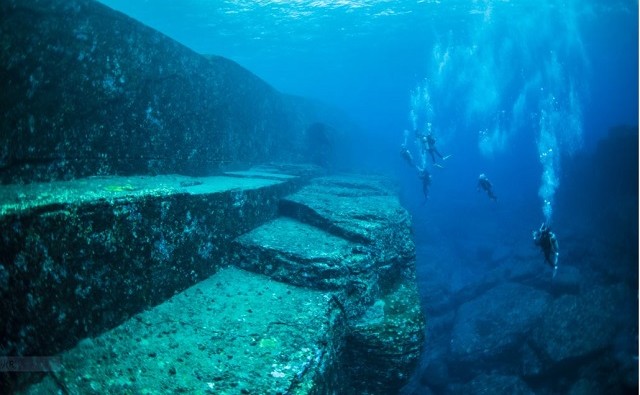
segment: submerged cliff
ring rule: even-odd
[[[332,124],[331,133],[341,135],[344,118],[338,112],[310,101],[281,94],[264,82],[232,61],[220,57],[202,56],[161,34],[122,14],[91,0],[3,0],[0,4],[0,121],[0,183],[41,181],[113,174],[123,175],[177,173],[189,175],[203,175],[226,169],[273,161],[297,161],[308,155],[310,144],[317,145],[313,125],[319,122]]]
[[[229,393],[356,393],[387,394],[397,392],[410,376],[421,354],[425,324],[415,280],[415,248],[410,235],[410,218],[384,179],[356,176],[308,177],[313,168],[290,167],[286,169],[265,168],[201,178],[177,176],[96,177],[56,183],[0,186],[1,207],[0,224],[11,231],[2,238],[0,249],[6,259],[0,267],[1,348],[6,356],[53,355],[60,368],[47,373],[44,380],[25,389],[26,393],[148,392]],[[14,390],[37,377],[4,372],[1,378]]]

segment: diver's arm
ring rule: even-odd
[[[532,235],[533,241],[536,246],[539,246],[540,244],[540,232],[538,231],[532,231]]]

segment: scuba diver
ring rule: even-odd
[[[433,164],[437,167],[443,167],[436,162],[436,155],[440,157],[440,159],[444,160],[448,159],[451,155],[444,156],[439,152],[435,145],[436,141],[431,132],[431,125],[429,122],[428,127],[428,132],[426,135],[420,134],[418,130],[415,130],[415,134],[421,143],[422,144],[423,152],[429,153],[432,159]]]
[[[489,198],[495,202],[497,202],[497,198],[493,192],[492,189],[492,185],[491,183],[484,173],[483,173],[479,175],[478,184],[478,188],[477,186],[478,191],[483,190],[487,193]]]
[[[420,179],[422,182],[422,188],[425,199],[425,203],[427,199],[428,200],[429,191],[429,187],[431,183],[431,176],[427,169],[425,168],[422,169],[418,168],[418,175]]]
[[[556,236],[546,224],[543,222],[539,230],[533,232],[533,240],[535,245],[540,247],[544,254],[545,260],[553,269],[553,277],[555,277],[557,271],[559,250],[558,242]]]
[[[435,146],[436,141],[432,134],[430,133],[425,136],[422,137],[423,141],[423,145],[425,143],[427,151],[431,154],[432,160],[434,164],[436,163],[436,159],[434,153],[438,155],[443,161],[445,159],[444,158],[440,152],[439,152]]]
[[[401,146],[401,150],[400,153],[403,158],[410,166],[415,167],[416,167],[413,157],[411,153],[408,149],[405,143]]]

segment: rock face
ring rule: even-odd
[[[351,392],[377,394],[395,393],[408,380],[423,347],[424,322],[415,281],[415,258],[407,214],[380,178],[344,176],[314,178],[304,187],[314,168],[288,167],[288,173],[268,168],[197,178],[181,176],[131,177],[98,177],[53,183],[0,186],[2,229],[11,229],[1,240],[0,282],[3,353],[13,356],[56,353],[63,368],[25,390],[29,393],[146,392],[226,393],[230,392],[322,394]],[[324,214],[324,227],[285,215],[286,201],[295,200]],[[318,202],[333,194],[345,211],[333,214]],[[338,227],[368,235],[357,242],[328,231]],[[312,199],[309,190],[327,186],[322,199]],[[17,378],[5,373],[4,380],[17,386]]]
[[[625,286],[618,286],[600,287],[578,296],[566,295],[556,300],[550,308],[541,323],[533,333],[533,345],[541,352],[543,356],[554,364],[574,360],[597,353],[604,350],[612,344],[619,329],[618,324],[633,314],[630,300],[635,297]],[[627,312],[619,307],[627,305]],[[579,332],[580,336],[574,334]]]
[[[360,393],[377,394],[394,394],[407,382],[420,355],[424,337],[424,319],[421,310],[417,291],[413,279],[405,279],[398,284],[397,288],[383,295],[366,311],[365,315],[353,322],[347,334],[346,363],[351,388],[360,388]]]
[[[438,395],[477,394],[622,394],[638,393],[638,314],[637,204],[637,181],[633,176],[637,163],[637,127],[614,131],[591,155],[574,158],[563,177],[565,182],[559,190],[554,227],[560,240],[561,252],[558,271],[554,274],[530,239],[525,210],[505,205],[489,213],[473,204],[460,203],[461,213],[467,208],[478,211],[459,222],[447,209],[441,214],[434,210],[422,219],[416,214],[415,224],[431,221],[425,227],[416,229],[416,240],[425,240],[418,246],[418,277],[428,320],[427,347],[416,376],[402,394],[422,395],[432,393]]]
[[[534,395],[535,393],[521,379],[515,376],[491,375],[481,374],[465,385],[456,386],[454,390],[460,393],[478,395]]]
[[[547,293],[525,286],[512,283],[507,283],[493,288],[481,296],[459,307],[451,339],[451,357],[455,362],[484,360],[485,365],[503,356],[511,350],[518,348],[532,328],[538,327],[537,322],[542,319],[542,314],[547,308],[550,298]]]
[[[238,238],[238,264],[243,268],[261,273],[292,284],[323,290],[331,290],[332,299],[344,314],[348,327],[344,363],[351,388],[359,388],[359,392],[374,394],[395,393],[409,377],[419,357],[423,341],[424,318],[421,312],[415,280],[415,250],[409,231],[410,219],[382,178],[368,177],[334,176],[313,179],[310,185],[280,200],[280,212],[287,217],[279,218]]]
[[[95,175],[168,174],[174,173],[196,176],[209,175],[216,171],[271,161],[289,162],[302,159],[320,139],[335,143],[344,121],[337,112],[302,99],[282,95],[242,67],[224,58],[202,56],[157,32],[92,0],[5,0],[0,5],[0,175],[0,183],[28,182],[75,178]],[[322,128],[318,137],[318,126],[331,122],[332,128]],[[326,162],[331,153],[327,152],[321,160]]]
[[[196,178],[180,176],[136,177],[105,177],[23,186],[7,185],[0,187],[0,222],[2,229],[12,229],[0,238],[0,270],[6,280],[0,282],[0,294],[5,302],[0,305],[0,313],[4,318],[0,329],[1,349],[5,355],[50,355],[70,346],[85,336],[91,336],[118,323],[147,306],[154,305],[216,272],[220,267],[229,263],[231,251],[228,246],[233,238],[277,216],[277,200],[301,185],[300,177],[277,180],[262,177],[258,174],[251,178],[223,176]]]

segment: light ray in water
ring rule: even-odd
[[[433,121],[433,110],[429,88],[429,81],[425,79],[411,92],[411,98],[410,119],[413,130],[419,130],[423,132],[427,125]]]
[[[416,132],[421,134],[430,133],[433,119],[433,109],[429,87],[429,81],[425,79],[411,92],[411,103],[409,116],[412,128],[411,135],[414,136],[414,140],[416,145],[416,151],[420,153],[420,167],[425,169],[427,161],[426,152],[421,148],[421,144],[415,136]],[[407,140],[406,131],[405,132],[405,145]]]
[[[549,89],[546,95],[541,95],[538,102],[539,112],[537,147],[542,170],[541,183],[538,194],[542,200],[542,211],[546,223],[551,223],[555,193],[560,183],[560,161],[562,153],[572,154],[582,146],[582,115],[579,97],[575,90],[574,85],[555,55],[546,64],[543,71],[545,84]]]
[[[559,185],[558,175],[559,171],[559,150],[554,123],[552,119],[552,115],[548,114],[543,109],[540,116],[540,132],[537,144],[539,157],[542,168],[541,184],[539,190],[539,195],[542,200],[542,210],[546,224],[550,223],[553,211],[553,203],[556,189]]]
[[[581,1],[569,0],[564,7],[557,7],[554,1],[543,1],[536,5],[536,12],[520,14],[518,19],[512,16],[513,9],[506,4],[485,0],[470,15],[468,29],[454,32],[442,32],[430,51],[431,60],[427,78],[419,82],[411,94],[410,120],[414,127],[423,130],[424,122],[431,123],[436,132],[446,131],[445,139],[457,141],[476,138],[479,150],[485,157],[494,158],[501,153],[508,151],[519,134],[531,133],[530,140],[535,142],[542,171],[538,193],[542,201],[542,212],[546,221],[551,222],[555,194],[560,184],[561,172],[560,160],[563,154],[571,154],[582,146],[582,119],[581,102],[589,89],[585,82],[590,69],[583,45],[580,22],[588,16]]]

